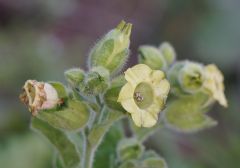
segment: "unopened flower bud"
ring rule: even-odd
[[[61,105],[62,101],[58,96],[58,94],[56,90],[53,86],[48,83],[40,82],[33,80],[27,80],[23,88],[23,92],[24,93],[20,94],[20,99],[23,103],[27,105],[29,109],[33,116],[36,116],[37,114],[40,110],[51,109],[53,108],[60,103]]]
[[[121,140],[118,145],[117,148],[117,152],[119,159],[123,162],[127,160],[136,159],[140,158],[141,154],[142,155],[144,148],[135,138],[128,138]]]
[[[104,92],[108,87],[109,85],[109,80],[110,74],[109,76],[109,71],[103,67],[99,66],[91,69],[91,70],[87,75],[85,81],[85,85],[83,91],[85,94],[90,95],[97,95]]]
[[[176,58],[176,54],[175,50],[171,44],[167,42],[162,43],[159,47],[159,49],[166,61],[168,65],[171,65],[174,61]]]
[[[163,55],[156,47],[145,45],[141,46],[140,45],[138,52],[139,50],[139,62],[147,65],[151,68],[155,70],[165,69],[167,66],[167,64]]]
[[[73,68],[71,69],[70,69],[66,71],[65,72],[64,74],[66,79],[71,86],[74,87],[79,87],[80,83],[84,81],[84,71],[78,68]]]
[[[109,70],[110,74],[118,71],[122,68],[126,61],[128,57],[129,51],[130,37],[132,26],[132,24],[122,21],[117,27],[109,32],[95,45],[90,53],[90,62],[89,62],[91,67],[100,66],[102,66]]]

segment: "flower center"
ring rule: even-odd
[[[193,91],[197,90],[201,87],[203,83],[202,80],[203,82],[203,77],[201,73],[196,71],[195,72],[188,74],[188,73],[182,76],[182,81],[183,87],[185,87],[189,90]]]
[[[150,106],[153,102],[153,90],[150,84],[149,84],[145,82],[141,82],[143,83],[138,84],[134,91],[134,95],[133,95],[135,103],[137,104],[139,108],[144,109],[145,109]]]

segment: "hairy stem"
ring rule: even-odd
[[[112,112],[108,111],[108,117],[103,121],[94,125],[87,135],[85,133],[85,149],[84,168],[93,168],[93,163],[95,155],[95,152],[102,141],[102,140],[104,136],[107,132],[114,122],[120,119],[124,116],[123,113],[114,111]]]

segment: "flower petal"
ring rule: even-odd
[[[127,99],[133,98],[134,90],[134,89],[130,83],[128,83],[126,84],[122,87],[120,92],[119,95],[118,100],[116,101],[120,102]]]
[[[170,86],[169,82],[165,79],[164,79],[158,83],[154,84],[154,91],[155,95],[159,97],[160,96],[164,98],[166,98],[170,90]]]
[[[125,79],[134,87],[139,83],[145,79],[149,78],[149,76],[152,71],[147,65],[143,64],[139,64],[133,67],[128,69],[125,73]]]
[[[121,101],[121,104],[126,111],[130,113],[134,113],[140,110],[136,103],[135,102],[133,98],[129,99],[126,99]]]
[[[153,72],[152,70],[151,76],[151,80],[153,84],[157,84],[158,83],[162,80],[163,80],[165,76],[163,72],[159,70],[154,70]]]
[[[140,111],[131,114],[133,120],[136,125],[136,126],[141,127],[150,127],[154,126],[157,122],[157,120],[158,118],[154,116],[150,113],[148,113],[148,112],[144,110],[140,110]]]
[[[218,91],[220,92],[216,93],[213,95],[214,97],[222,106],[227,107],[228,105],[224,92],[222,92]]]

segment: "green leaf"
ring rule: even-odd
[[[201,98],[200,100],[198,96],[188,96],[182,98],[178,100],[172,101],[168,106],[165,111],[165,121],[169,127],[181,132],[187,132],[185,133],[195,132],[203,129],[206,128],[214,126],[218,123],[217,122],[205,114],[204,111],[205,109],[202,108],[202,103],[203,103]]]
[[[65,86],[61,83],[59,82],[49,81],[51,82],[47,82],[50,84],[55,88],[58,94],[59,98],[67,98],[68,95],[67,94]]]
[[[68,168],[76,168],[80,163],[80,155],[76,147],[66,135],[64,132],[53,127],[46,122],[43,121],[35,117],[36,118],[32,118],[32,122],[31,124],[32,128],[42,133],[54,146],[58,151],[60,155],[65,166],[63,167]]]
[[[54,160],[53,165],[55,168],[64,168],[64,164],[58,151],[57,153],[56,151]]]
[[[67,106],[67,108],[57,111],[42,111],[36,116],[39,118],[47,122],[56,128],[58,128],[69,131],[73,131],[81,128],[85,126],[87,123],[89,119],[90,112],[88,106],[83,102],[75,100],[69,100]]]
[[[103,141],[96,152],[96,155],[94,164],[94,168],[115,168],[114,162],[117,157],[116,154],[116,147],[119,140],[123,138],[124,135],[123,132],[122,128],[120,124],[122,123],[118,122],[112,126],[104,138]]]

